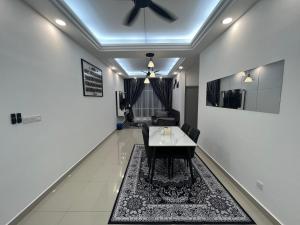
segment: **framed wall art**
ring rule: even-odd
[[[92,64],[88,62],[83,59],[81,59],[82,74],[83,90],[83,94],[84,96],[97,97],[103,97],[103,79],[102,70]]]

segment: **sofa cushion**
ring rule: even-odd
[[[164,125],[177,126],[179,125],[180,117],[180,112],[176,110],[172,109],[169,111],[158,111],[155,116],[152,116],[152,125],[160,125],[160,124]],[[162,121],[159,121],[160,120]]]
[[[155,115],[157,117],[167,117],[168,115],[168,111],[157,111]]]

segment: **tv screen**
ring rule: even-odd
[[[236,109],[241,108],[242,104],[242,94],[241,89],[236,89],[234,90],[229,90],[224,92],[223,97],[223,107],[228,108]]]

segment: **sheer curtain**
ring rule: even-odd
[[[164,108],[161,102],[157,96],[154,92],[152,87],[150,84],[146,84],[140,96],[136,102],[133,106],[133,112],[135,116],[136,119],[144,119],[149,118],[154,115],[156,111],[160,110],[164,110]]]

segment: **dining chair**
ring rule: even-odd
[[[184,133],[188,134],[190,130],[190,125],[186,123],[184,123],[181,128],[181,129]]]
[[[142,129],[146,131],[148,134],[149,132],[149,127],[147,123],[142,123]]]
[[[168,150],[164,148],[157,148],[155,149],[149,146],[149,128],[147,124],[143,124],[142,127],[142,132],[145,149],[147,158],[148,169],[148,173],[151,183],[154,175],[156,160],[158,159],[162,159],[166,161],[168,170],[168,175],[169,179],[171,175],[170,166],[170,162],[171,160],[169,150]]]
[[[200,130],[199,130],[195,128],[191,128],[188,135],[193,141],[197,144],[199,136],[200,136]],[[193,147],[192,156],[193,158],[195,153],[195,148],[197,147]]]
[[[150,163],[151,165],[151,148],[150,148],[148,143],[149,141],[149,127],[147,123],[142,123],[142,132],[144,144],[147,158],[148,167],[150,168],[151,167]]]
[[[174,159],[184,159],[188,164],[188,168],[189,166],[192,182],[192,183],[194,182],[194,178],[192,166],[192,158],[194,157],[195,153],[195,148],[197,147],[180,147],[178,148],[174,148],[171,152],[172,156],[171,163],[171,176],[173,176],[174,166]],[[195,128],[191,128],[188,135],[195,143],[197,143],[200,133],[200,131],[199,130]]]

